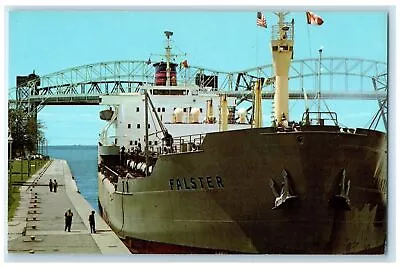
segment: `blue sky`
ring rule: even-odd
[[[173,31],[174,46],[180,53],[186,53],[189,64],[222,71],[237,71],[271,63],[271,55],[269,46],[270,28],[266,30],[256,26],[256,9],[250,11],[248,7],[245,11],[132,11],[66,11],[13,10],[8,15],[8,79],[9,83],[8,88],[15,87],[15,76],[30,74],[34,69],[37,75],[44,75],[76,66],[105,61],[122,60],[147,60],[151,53],[162,53],[164,42],[163,31],[168,30]],[[353,11],[316,11],[326,22],[320,27],[306,25],[305,12],[293,12],[288,15],[288,20],[294,17],[296,24],[295,59],[316,58],[320,47],[324,46],[324,57],[352,57],[382,61],[387,60],[387,12],[362,11],[358,12]],[[98,135],[103,123],[98,118],[99,106],[73,106],[67,107],[47,106],[39,114],[39,119],[46,125],[45,134],[50,145],[89,144],[96,145]],[[372,114],[378,109],[376,102],[345,101],[341,102],[328,102],[329,106],[345,111],[343,120],[355,127],[365,127]],[[276,17],[268,9],[262,10],[270,26],[276,23]],[[305,104],[301,104],[292,104],[300,113]],[[265,117],[270,116],[270,111],[264,111]]]

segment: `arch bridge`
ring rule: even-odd
[[[98,105],[102,95],[138,92],[142,84],[154,85],[154,69],[151,61],[141,61],[128,60],[120,61],[102,62],[74,67],[46,75],[40,76],[34,74],[17,77],[17,86],[9,90],[9,104],[22,108],[27,112],[36,114],[46,105]],[[379,109],[374,120],[376,126],[381,118],[387,128],[387,90],[388,86],[387,69],[387,63],[383,62],[356,58],[323,57],[298,60],[292,61],[289,73],[289,99],[313,98],[318,97],[325,99],[377,100]],[[197,85],[202,90],[239,97],[240,101],[252,98],[252,86],[255,80],[262,79],[262,98],[273,99],[274,85],[273,65],[271,64],[235,72],[224,72],[196,66],[188,66],[177,69],[177,85]]]

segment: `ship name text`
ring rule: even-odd
[[[222,183],[222,178],[219,176],[207,176],[203,177],[179,178],[174,179],[174,178],[170,179],[169,182],[170,190],[190,190],[211,189],[220,189],[224,188],[223,181]]]

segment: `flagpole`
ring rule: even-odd
[[[308,37],[309,49],[309,57],[311,58],[312,57],[311,50],[311,43],[310,32],[309,28],[311,27],[307,26]]]
[[[256,29],[256,34],[255,32],[256,38],[256,46],[255,57],[255,61],[256,65],[254,66],[258,66],[258,26]]]
[[[257,16],[256,25],[259,26],[264,27],[262,28],[267,28],[267,24],[266,19],[263,13],[259,11],[258,13],[257,11]],[[256,56],[256,66],[258,66],[258,33],[256,30],[256,52],[255,50]]]

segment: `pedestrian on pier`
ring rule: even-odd
[[[72,209],[68,209],[65,213],[64,215],[65,217],[65,231],[67,231],[67,228],[69,233],[70,231],[72,223],[72,220],[73,214],[71,210]]]
[[[54,180],[54,186],[53,184],[54,189],[55,194],[57,192],[58,184],[56,180]]]
[[[89,221],[91,233],[96,233],[95,226],[95,216],[94,218],[95,211],[92,211],[90,215],[89,216]]]
[[[53,182],[51,178],[49,181],[49,187],[51,193],[53,190]]]

